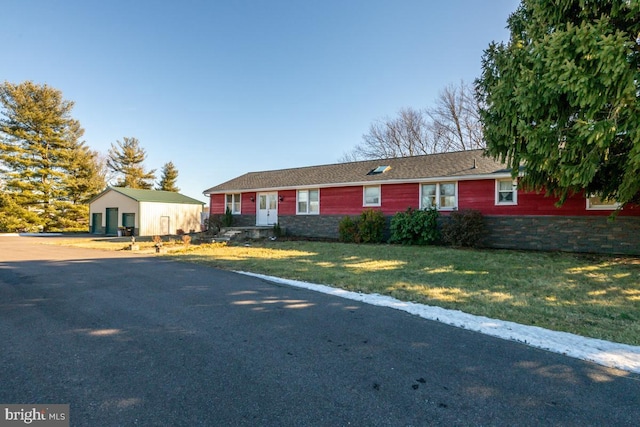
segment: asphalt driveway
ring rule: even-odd
[[[640,376],[608,368],[434,322],[391,309],[372,306],[229,272],[167,260],[160,257],[41,245],[38,238],[0,237],[0,403],[70,403],[71,426],[287,426],[564,425],[636,425],[640,415]]]

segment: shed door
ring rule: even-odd
[[[101,230],[102,224],[102,213],[93,213],[92,216],[91,233],[94,234],[99,234]]]
[[[122,216],[122,226],[125,227],[135,227],[135,213],[123,213]]]
[[[118,208],[106,208],[106,234],[111,235],[117,235],[118,227]]]
[[[169,216],[161,216],[160,219],[160,225],[161,235],[166,235],[170,234],[170,220]]]

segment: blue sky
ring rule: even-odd
[[[205,201],[202,191],[246,172],[333,163],[359,143],[373,121],[394,115],[403,107],[424,108],[432,105],[441,89],[464,80],[470,84],[480,73],[482,51],[493,41],[507,40],[506,19],[517,8],[518,0],[307,0],[149,1],[3,0],[0,33],[3,43],[0,80],[15,83],[30,80],[60,89],[67,100],[75,101],[73,115],[84,128],[86,145],[105,154],[112,143],[125,137],[136,137],[147,152],[146,168],[160,170],[163,164],[172,160],[179,170],[178,186],[184,194]]]

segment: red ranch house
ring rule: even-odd
[[[570,197],[560,208],[555,206],[556,199],[518,189],[505,165],[485,156],[481,150],[335,164],[248,173],[208,189],[203,193],[210,196],[210,215],[224,214],[228,206],[234,216],[235,224],[241,226],[269,226],[277,223],[290,234],[299,236],[337,238],[338,222],[346,215],[358,215],[365,209],[372,208],[380,210],[389,217],[410,207],[421,209],[434,206],[444,215],[454,210],[475,209],[484,214],[489,232],[486,241],[487,246],[499,248],[640,254],[640,206],[625,206],[613,222],[608,219],[616,205],[582,195]]]

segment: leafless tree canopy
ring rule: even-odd
[[[426,154],[430,152],[428,127],[423,112],[410,108],[401,109],[395,119],[388,118],[374,122],[370,125],[368,133],[363,135],[363,142],[354,148],[355,159],[382,158],[390,158]]]
[[[362,142],[349,152],[344,154],[340,161],[353,161],[367,159],[402,157],[443,152],[468,150],[484,147],[482,129],[479,119],[478,106],[471,87],[461,82],[460,85],[450,85],[440,92],[434,107],[423,110],[408,108],[401,109],[395,118],[387,118],[376,121],[370,125],[369,132],[363,135]]]
[[[461,82],[458,86],[450,85],[440,92],[434,107],[425,111],[429,118],[430,131],[434,139],[434,143],[438,152],[461,151],[481,148],[485,147],[479,115],[479,108],[473,93],[473,88]]]

